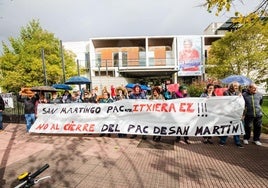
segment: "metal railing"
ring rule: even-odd
[[[123,60],[121,59],[117,60],[107,59],[97,60],[93,62],[91,62],[91,68],[96,67],[94,68],[103,67],[116,67],[120,69],[123,69],[129,67],[151,67],[163,67],[167,66],[168,67],[173,66],[177,66],[177,64],[174,58],[170,59],[172,58],[161,59],[151,58],[148,59],[148,63],[147,64],[146,59],[142,58],[138,59],[133,59]]]
[[[14,108],[6,108],[3,113],[3,123],[25,123],[24,112],[24,104],[18,101],[17,99],[17,95],[14,94],[12,95],[13,103]]]

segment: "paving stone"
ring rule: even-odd
[[[235,146],[231,137],[227,140],[227,144],[223,147],[218,145],[218,136],[212,139],[215,144],[202,144],[202,138],[196,137],[190,139],[191,144],[186,144],[182,142],[174,142],[175,137],[162,137],[161,142],[154,142],[149,135],[145,141],[140,139],[118,138],[116,134],[111,137],[100,137],[97,135],[62,135],[40,134],[26,134],[24,124],[5,124],[5,130],[0,135],[0,157],[1,161],[0,168],[0,187],[6,188],[13,187],[18,184],[17,177],[19,174],[25,171],[33,172],[47,163],[51,166],[39,176],[41,177],[49,175],[52,177],[35,187],[49,187],[64,188],[68,187],[83,188],[91,187],[114,188],[128,187],[133,188],[160,188],[164,187],[171,188],[182,188],[186,187],[195,188],[212,188],[216,187],[245,188],[264,188],[268,187],[268,135],[263,134],[261,135],[263,146],[257,146],[251,142],[242,149]]]

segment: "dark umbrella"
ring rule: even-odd
[[[53,92],[56,91],[54,92],[58,91],[54,88],[50,86],[34,86],[36,87],[32,87],[31,90],[31,91],[42,92]]]
[[[68,90],[72,90],[72,87],[68,85],[64,84],[53,84],[52,87],[56,89]]]
[[[80,76],[76,76],[72,77],[65,82],[65,84],[90,84],[91,82],[88,78]]]
[[[135,85],[139,85],[140,86],[142,90],[151,90],[151,88],[145,85],[136,84],[130,83],[129,83],[124,87],[133,89]]]
[[[252,80],[242,75],[233,75],[229,76],[221,80],[222,83],[227,84],[231,83],[236,81],[237,82],[241,85],[246,86],[251,84],[252,82]]]

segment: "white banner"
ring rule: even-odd
[[[241,119],[244,108],[244,102],[243,97],[233,96],[220,96],[222,97],[200,98],[185,98],[165,101],[161,100],[131,100],[127,99],[111,103],[102,104],[84,103],[56,104],[39,104],[38,109],[38,117],[33,126],[31,127],[30,132],[37,133],[57,133],[70,134],[109,133],[119,133],[143,135],[179,136],[210,136],[231,135],[244,134],[244,129]]]

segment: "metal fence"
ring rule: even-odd
[[[14,108],[6,108],[3,113],[3,122],[6,123],[25,123],[24,112],[24,104],[18,101],[17,99],[17,95],[12,94],[13,104]]]

